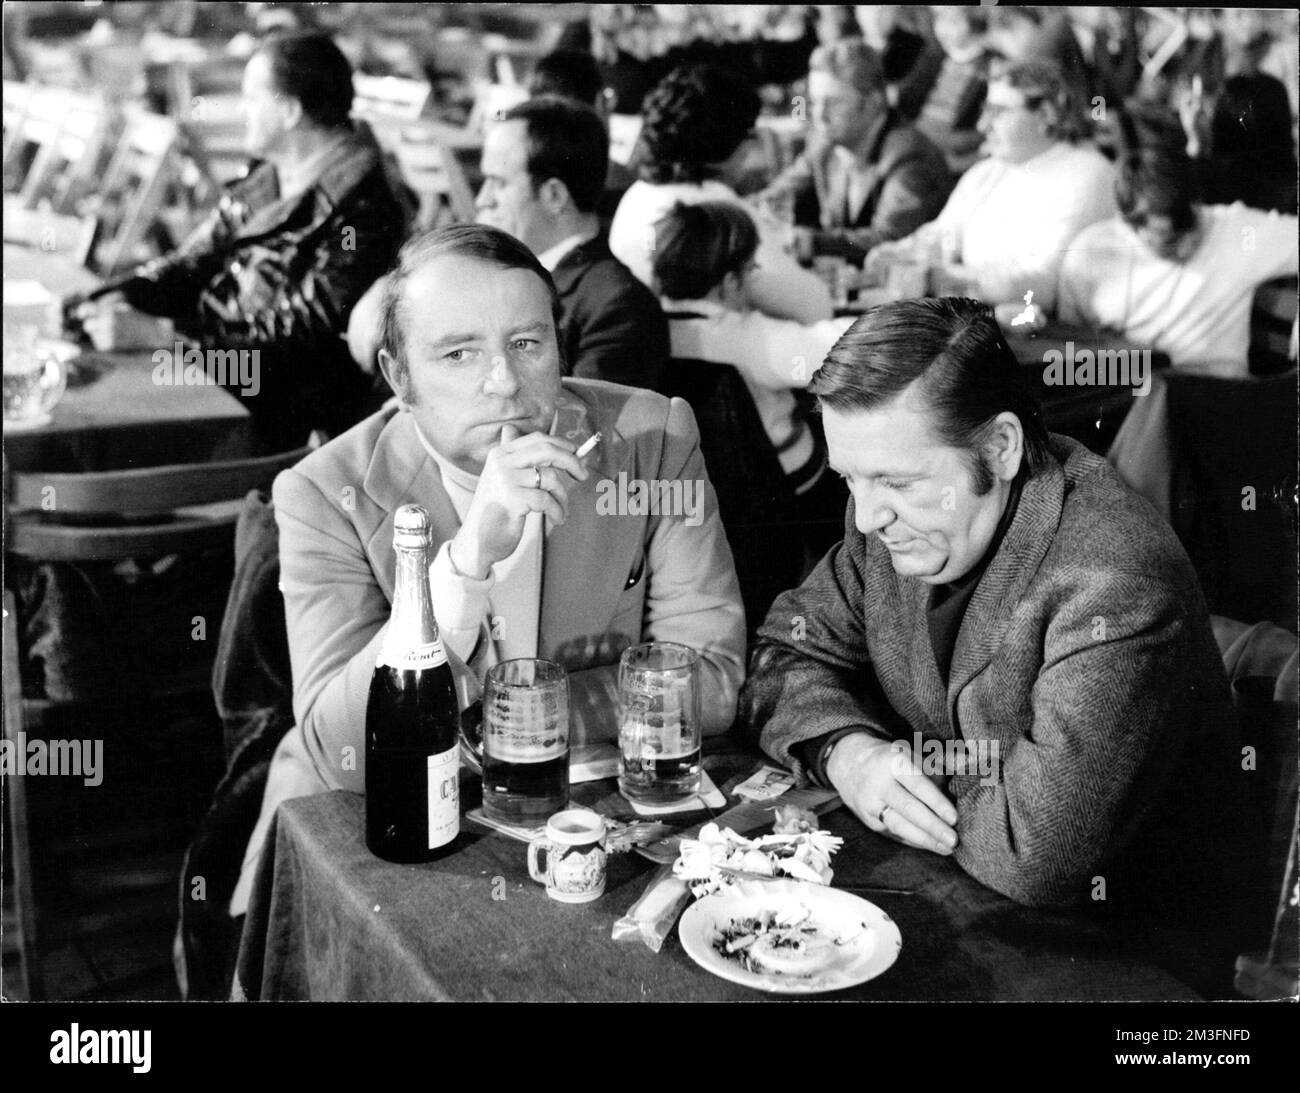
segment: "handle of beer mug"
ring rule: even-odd
[[[545,885],[549,885],[552,880],[553,853],[556,848],[547,840],[543,838],[530,842],[528,846],[527,862],[529,874],[532,879]],[[541,854],[546,854],[546,863],[543,869],[538,860]]]
[[[474,670],[457,656],[451,649],[444,646],[453,677],[460,714],[458,732],[462,762],[473,772],[481,774],[483,761],[483,741],[482,722],[483,716],[482,687]]]
[[[40,386],[41,396],[41,414],[48,414],[64,394],[67,384],[67,366],[57,354],[47,353],[42,366],[42,374]]]

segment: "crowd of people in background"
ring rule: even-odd
[[[563,373],[674,393],[666,370],[671,359],[703,359],[737,369],[808,526],[831,526],[845,495],[827,473],[825,445],[802,392],[842,328],[832,287],[815,266],[828,257],[884,282],[899,268],[929,268],[929,294],[971,296],[1004,308],[1031,295],[1038,314],[1110,330],[1137,347],[1165,354],[1175,368],[1246,377],[1252,301],[1261,283],[1297,273],[1295,65],[1286,63],[1294,14],[1113,9],[598,5],[554,37],[556,48],[532,65],[524,101],[494,117],[484,133],[475,218],[523,241],[556,282]],[[387,393],[376,363],[384,341],[380,306],[409,198],[365,132],[348,122],[348,60],[327,34],[302,28],[257,46],[244,77],[245,148],[257,165],[177,253],[136,272],[118,294],[139,311],[170,316],[190,336],[264,347],[272,363],[256,396],[242,392],[269,447],[286,447],[319,428],[334,436],[366,416]],[[779,173],[755,149],[763,120],[785,117],[796,123],[795,153]],[[639,134],[626,163],[611,158],[610,117],[636,114]],[[282,6],[281,21],[311,24],[311,7]],[[88,304],[80,318],[99,333],[109,318]],[[338,241],[344,220],[360,233],[345,251]],[[111,323],[129,326],[129,312],[112,309]],[[825,536],[809,531],[809,559]]]

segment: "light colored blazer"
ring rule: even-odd
[[[1071,439],[1052,437],[1052,461],[1025,483],[1015,516],[965,609],[946,686],[935,664],[927,622],[930,585],[895,574],[884,544],[857,531],[850,503],[844,539],[797,589],[779,596],[759,632],[739,712],[769,754],[801,771],[798,744],[841,729],[862,728],[884,739],[973,742],[999,761],[986,772],[955,774],[947,784],[958,813],[956,863],[982,883],[1024,904],[1089,903],[1095,874],[1112,875],[1111,900],[1123,895],[1109,868],[1131,851],[1147,851],[1155,831],[1184,805],[1208,817],[1222,807],[1223,793],[1200,795],[1203,781],[1224,780],[1221,749],[1232,724],[1226,679],[1196,575],[1172,531],[1143,500],[1126,489],[1108,463]]]
[[[584,418],[583,433],[602,431],[603,440],[585,461],[592,474],[571,491],[566,524],[547,530],[544,546],[538,653],[568,669],[573,740],[616,738],[617,663],[623,649],[642,640],[683,642],[701,653],[702,726],[707,735],[730,728],[744,670],[745,620],[732,558],[700,450],[697,426],[688,404],[647,391],[592,380],[564,379],[562,403]],[[261,812],[232,904],[232,915],[243,911],[251,876],[275,808],[284,800],[330,789],[364,790],[364,722],[369,686],[389,614],[394,585],[393,520],[402,503],[421,503],[431,512],[435,549],[461,526],[435,464],[420,443],[410,414],[387,410],[375,414],[276,478],[274,495],[294,687],[295,723],[273,757]],[[700,521],[687,514],[611,514],[621,473],[630,481],[684,481],[695,492]]]

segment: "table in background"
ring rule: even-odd
[[[1005,331],[1008,344],[1024,370],[1025,379],[1041,405],[1047,429],[1081,440],[1093,451],[1104,455],[1136,398],[1143,397],[1132,384],[1061,385],[1047,383],[1047,353],[1054,351],[1062,355],[1062,360],[1080,359],[1083,350],[1090,352],[1092,361],[1129,360],[1137,355],[1138,347],[1120,331],[1072,325],[1053,320],[1028,335],[1014,330]],[[1169,358],[1161,352],[1151,351],[1149,376],[1170,366]],[[1119,352],[1127,353],[1122,359],[1114,357]]]
[[[241,458],[255,454],[251,416],[237,397],[211,382],[193,386],[160,385],[153,382],[153,350],[107,353],[85,352],[79,359],[78,371],[46,425],[19,432],[5,428],[5,454],[14,470],[95,471]],[[4,278],[37,281],[59,297],[93,288],[99,281],[92,273],[63,256],[38,252],[6,244],[4,248]],[[157,347],[173,351],[175,344]]]
[[[756,1000],[767,996],[716,977],[697,966],[681,947],[675,926],[660,952],[611,940],[611,926],[640,897],[656,867],[632,853],[610,856],[607,892],[589,905],[565,905],[552,900],[527,875],[524,844],[465,820],[460,850],[428,865],[394,865],[373,857],[364,845],[364,797],[340,791],[289,801],[280,807],[268,839],[249,907],[238,967],[239,981],[248,998],[334,1000]],[[1025,908],[977,883],[950,859],[905,847],[870,832],[844,807],[825,815],[822,825],[847,841],[834,860],[835,886],[905,889],[913,895],[866,894],[898,923],[903,939],[896,964],[875,980],[825,997],[870,1000],[1196,1000],[1192,989],[1132,951],[1118,933],[1083,916]],[[627,808],[610,781],[574,786],[573,799],[610,814]],[[728,764],[736,773],[724,783],[711,763],[714,781],[730,786],[756,765],[752,754]]]

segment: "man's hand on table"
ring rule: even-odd
[[[175,335],[170,322],[132,309],[119,302],[85,303],[73,297],[64,302],[65,322],[74,327],[80,325],[98,352],[108,352],[167,347]]]
[[[543,511],[555,526],[565,523],[569,493],[576,480],[588,478],[589,472],[574,455],[575,444],[565,439],[534,432],[520,438],[514,425],[503,426],[501,443],[489,452],[471,506],[449,549],[452,565],[460,574],[477,580],[485,579],[492,565],[510,556],[519,544],[529,512]]]
[[[839,741],[832,750],[826,768],[827,777],[846,805],[872,830],[889,836],[908,845],[945,855],[951,854],[957,842],[955,807],[936,782],[922,773],[905,741],[884,742],[866,733],[855,733]]]

